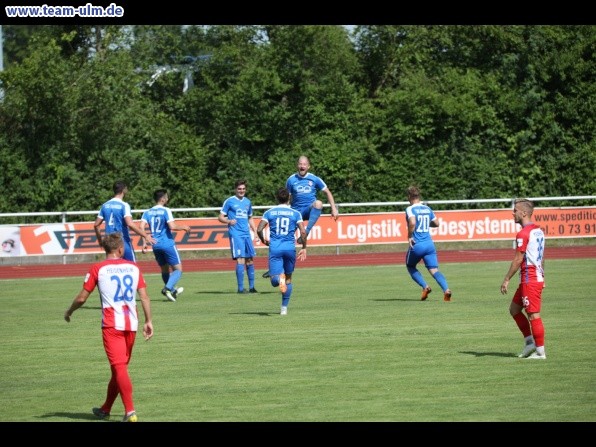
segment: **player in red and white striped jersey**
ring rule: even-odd
[[[138,327],[138,318],[136,296],[138,291],[144,313],[145,321],[142,329],[145,340],[149,340],[153,335],[150,301],[143,276],[138,266],[133,262],[123,259],[124,251],[124,242],[121,232],[107,234],[101,242],[106,253],[106,260],[93,265],[85,277],[83,287],[63,316],[68,323],[73,312],[83,305],[96,287],[99,291],[102,309],[102,332],[104,348],[110,364],[112,375],[107,388],[107,396],[103,406],[93,409],[94,414],[103,419],[108,419],[113,405],[119,393],[125,408],[124,420],[136,422],[137,418],[133,402],[133,389],[127,366],[130,362]]]
[[[523,226],[516,236],[516,254],[502,283],[500,289],[502,294],[507,294],[509,280],[519,269],[520,283],[510,304],[510,313],[525,338],[525,345],[518,358],[546,359],[544,344],[545,336],[544,328],[540,313],[542,292],[545,284],[544,267],[545,236],[543,230],[531,220],[534,208],[533,202],[526,199],[515,199],[513,213],[515,222]]]

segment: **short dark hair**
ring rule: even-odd
[[[113,191],[115,195],[121,194],[127,187],[126,183],[124,181],[118,180],[120,181],[116,181],[113,186]]]
[[[167,190],[165,189],[159,189],[155,191],[153,195],[154,201],[157,202],[161,200],[164,196],[168,194]]]
[[[242,185],[247,186],[247,184],[246,180],[242,179],[237,179],[234,185],[235,190],[237,187]]]
[[[279,188],[276,192],[276,199],[279,205],[280,204],[288,203],[290,194],[289,190],[285,187],[281,187],[283,188]]]

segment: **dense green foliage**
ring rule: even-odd
[[[234,180],[242,176],[249,181],[249,196],[257,206],[273,203],[272,193],[295,169],[296,160],[301,153],[311,156],[312,172],[324,178],[339,202],[404,201],[404,188],[411,182],[419,183],[427,200],[590,195],[596,194],[596,150],[594,136],[596,26],[413,26],[358,26],[350,33],[344,26],[300,25],[230,26],[16,26],[4,25],[5,70],[0,75],[3,100],[0,104],[0,156],[3,162],[0,184],[4,195],[0,212],[93,210],[110,197],[113,180],[124,179],[131,185],[128,200],[135,209],[150,206],[153,189],[164,187],[172,191],[171,207],[217,207],[231,194]]]

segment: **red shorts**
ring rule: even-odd
[[[541,309],[541,296],[544,286],[544,282],[533,282],[524,284],[520,283],[512,300],[513,303],[517,304],[525,309],[527,313],[538,313]]]
[[[136,335],[136,331],[123,331],[112,328],[103,328],[102,331],[103,343],[105,351],[109,361],[110,365],[127,364],[130,362],[131,356],[135,341]]]

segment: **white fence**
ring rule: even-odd
[[[43,212],[0,214],[0,218],[9,216],[12,223],[0,224],[0,239],[2,246],[0,253],[0,264],[11,264],[55,256],[60,256],[63,262],[78,260],[77,256],[95,255],[102,253],[92,226],[98,211]],[[337,254],[342,246],[406,243],[405,209],[409,202],[337,203],[341,218],[335,221],[326,213],[316,223],[309,235],[309,247],[322,246],[335,247]],[[512,199],[428,201],[437,214],[439,226],[430,230],[435,242],[487,241],[512,240],[518,230],[512,218]],[[596,238],[596,206],[584,205],[596,200],[596,196],[576,196],[572,197],[540,197],[532,198],[538,205],[548,202],[571,203],[576,200],[582,200],[582,206],[535,207],[534,219],[543,229],[548,238]],[[179,250],[230,250],[226,226],[216,219],[220,207],[204,208],[175,208],[176,218],[182,220],[191,227],[190,233],[176,232],[175,239]],[[462,209],[436,210],[440,204],[504,203],[502,207]],[[132,235],[134,247],[139,248],[142,243],[138,235]],[[47,220],[42,223],[23,223],[30,216],[34,216],[36,221]],[[271,206],[254,206],[257,211],[267,209]],[[46,222],[58,216],[63,222]],[[365,207],[366,212],[346,212]],[[262,248],[259,240],[254,243],[257,249]],[[145,210],[132,210],[138,215]],[[205,218],[195,215],[209,213]],[[384,211],[369,211],[377,208]],[[76,215],[79,219],[68,219]],[[79,216],[90,216],[81,220]]]
[[[69,223],[68,216],[82,216],[87,215],[94,216],[91,220],[98,214],[98,209],[90,211],[72,211],[38,212],[0,213],[0,226],[3,218],[14,217],[44,217],[42,216],[54,217],[59,216],[62,223]],[[429,205],[440,204],[452,205],[457,204],[464,204],[503,203],[512,206],[514,199],[508,198],[493,198],[495,199],[429,200],[423,202]],[[340,213],[345,208],[370,208],[377,207],[382,208],[401,207],[405,208],[410,203],[406,201],[396,201],[392,202],[374,202],[352,203],[335,203]],[[527,197],[534,202],[557,202],[592,201],[596,202],[596,196],[569,196],[565,197]],[[202,214],[210,212],[218,212],[222,207],[204,207],[200,208],[172,208],[172,213],[189,213]],[[273,205],[265,206],[253,206],[253,210],[266,210]],[[141,214],[147,209],[133,209],[132,214]],[[331,206],[327,204],[324,204],[324,210]]]

